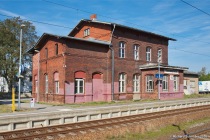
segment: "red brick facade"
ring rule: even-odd
[[[154,78],[154,88],[152,92],[148,93],[146,91],[147,84],[145,78],[149,74],[154,76],[158,71],[157,67],[153,68],[145,68],[141,70],[140,67],[147,64],[157,64],[158,54],[158,49],[162,49],[162,61],[161,65],[168,66],[168,40],[174,40],[169,38],[143,31],[118,25],[114,26],[113,24],[87,20],[83,20],[70,32],[69,36],[62,37],[48,34],[44,34],[33,49],[35,50],[39,50],[39,54],[33,50],[33,96],[42,102],[74,103],[80,102],[101,101],[112,101],[111,94],[112,59],[110,46],[114,51],[114,100],[131,99],[143,99],[147,98],[158,99],[158,91],[157,78]],[[179,79],[179,86],[178,91],[172,92],[173,83],[172,80],[168,80],[168,92],[161,92],[161,99],[180,98],[183,96],[183,69],[179,69],[175,72]],[[120,48],[119,43],[123,41],[125,45],[124,52],[124,58],[119,58]],[[151,50],[151,62],[146,62],[146,49],[148,46]],[[139,60],[134,60],[134,44],[139,46],[138,54]],[[140,85],[138,90],[134,92],[135,84],[134,76],[139,77],[138,81]],[[161,72],[163,75],[165,69],[178,69],[175,67],[162,67]],[[40,90],[36,91],[36,76],[38,77],[39,89]],[[120,74],[125,75],[125,80],[120,78]],[[55,79],[55,73],[59,75],[59,79]],[[168,74],[169,77],[172,74]],[[111,34],[113,30],[113,35]]]

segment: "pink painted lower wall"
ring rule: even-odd
[[[172,93],[160,93],[160,99],[163,100],[175,99],[179,99],[184,97],[184,93],[182,92],[174,92]]]
[[[103,80],[101,79],[93,79],[93,83],[85,83],[85,88],[84,86],[85,92],[84,94],[75,94],[74,91],[74,83],[65,83],[65,103],[80,103],[84,102],[101,101],[111,101],[111,84],[109,83],[103,83]]]

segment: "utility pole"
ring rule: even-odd
[[[20,49],[19,62],[19,77],[18,75],[19,81],[19,87],[18,100],[18,107],[19,111],[21,107],[20,103],[20,99],[21,85],[21,78],[23,78],[23,76],[21,74],[21,64],[22,66],[21,61],[22,57],[21,59],[22,51],[22,27],[26,26],[23,24],[22,24],[20,28],[21,28],[20,33]]]

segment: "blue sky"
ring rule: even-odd
[[[202,67],[206,67],[208,72],[210,72],[210,0],[183,0],[206,12],[206,14],[188,5],[180,0],[78,0],[5,0],[0,0],[0,21],[9,18],[2,15],[13,16],[19,16],[24,19],[48,23],[48,24],[43,24],[36,22],[32,22],[35,27],[36,25],[36,31],[40,37],[44,32],[60,35],[67,35],[78,22],[82,19],[89,19],[91,13],[96,13],[98,20],[102,21],[119,23],[124,25],[141,29],[177,39],[177,41],[169,41],[169,65],[188,67],[190,71],[199,72]],[[55,24],[63,27],[58,27],[50,25],[49,24]]]

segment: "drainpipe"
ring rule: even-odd
[[[115,24],[113,24],[113,28],[110,39],[110,43],[109,48],[111,51],[112,64],[111,62],[112,68],[111,67],[112,74],[111,87],[112,101],[114,100],[114,52],[113,45],[111,48],[111,45],[113,33],[115,29]]]

